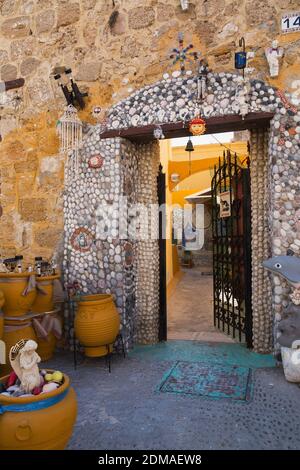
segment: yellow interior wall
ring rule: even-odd
[[[172,245],[172,229],[171,220],[172,211],[171,207],[177,205],[183,206],[190,203],[184,198],[190,195],[210,188],[213,168],[223,154],[224,147],[219,144],[211,144],[195,146],[195,150],[192,155],[192,173],[189,177],[189,158],[183,147],[171,147],[171,140],[160,140],[160,159],[166,178],[166,203],[168,207],[167,216],[167,226],[166,230],[167,234],[166,246],[167,268],[167,279],[168,295],[172,289],[176,287],[176,279],[180,273],[180,269],[178,261],[177,252]],[[233,153],[237,153],[242,158],[247,155],[247,141],[226,143],[226,147],[230,149]],[[180,175],[180,183],[173,183],[170,178],[172,173],[176,173]]]

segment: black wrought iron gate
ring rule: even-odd
[[[167,340],[167,293],[166,270],[166,214],[165,210],[166,196],[166,176],[164,172],[161,164],[159,168],[159,173],[157,178],[158,202],[160,207],[159,216],[159,252],[160,274],[159,303],[160,307],[159,324],[159,341],[163,341]]]
[[[252,347],[252,318],[251,295],[251,202],[249,158],[243,165],[238,161],[237,156],[232,154],[228,151],[214,168],[214,175],[212,179],[212,218],[213,240],[213,271],[214,293],[214,323],[216,327],[242,342],[246,342],[248,347]]]

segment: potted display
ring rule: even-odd
[[[40,358],[36,352],[37,344],[33,341],[23,341],[18,342],[10,351],[10,359],[14,372],[9,375],[0,379],[0,384],[2,391],[0,395],[0,450],[61,450],[65,448],[71,436],[77,413],[77,402],[75,393],[71,386],[68,376],[58,371],[39,371],[38,364]]]
[[[78,308],[75,319],[75,336],[84,347],[85,355],[89,357],[98,357],[106,355],[112,351],[113,345],[119,332],[120,326],[120,317],[111,294],[96,294],[94,295],[82,295],[77,302]]]

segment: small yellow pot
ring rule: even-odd
[[[19,340],[24,339],[24,340],[31,339],[37,342],[37,338],[34,330],[30,323],[26,322],[21,322],[16,326],[13,321],[10,323],[9,321],[5,320],[4,332],[3,339],[5,343],[6,353],[6,364],[1,367],[1,374],[6,374],[11,371],[11,367],[9,361],[9,354],[10,348],[16,344]]]
[[[28,283],[29,278],[32,273],[0,273],[0,290],[4,292],[5,302],[2,308],[5,315],[8,316],[21,316],[25,314],[30,311],[33,304],[36,298],[37,293],[35,289],[31,291],[26,295],[22,295]]]
[[[46,294],[42,294],[38,289],[37,292],[36,298],[32,306],[31,310],[38,313],[49,312],[54,309],[53,300],[53,292],[54,280],[60,278],[59,274],[55,275],[42,277],[36,277],[37,284]]]
[[[112,295],[104,294],[91,295],[83,296],[78,303],[78,310],[75,319],[75,335],[85,349],[85,355],[89,357],[100,357],[108,354],[108,348],[111,351],[116,338],[119,332],[120,324],[120,319],[119,314],[113,300]]]
[[[72,434],[73,427],[76,420],[77,412],[77,402],[75,392],[71,386],[68,376],[64,374],[64,382],[58,389],[48,393],[28,397],[18,398],[4,396],[0,394],[0,406],[3,412],[0,416],[0,450],[63,450],[66,446]],[[14,411],[12,407],[22,405],[25,411]],[[8,377],[3,377],[0,381],[5,381]],[[7,405],[11,407],[10,411],[6,409]]]

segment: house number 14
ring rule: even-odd
[[[288,14],[282,16],[281,24],[282,32],[286,33],[287,32],[291,32],[300,31],[300,12],[296,13],[292,13]]]

